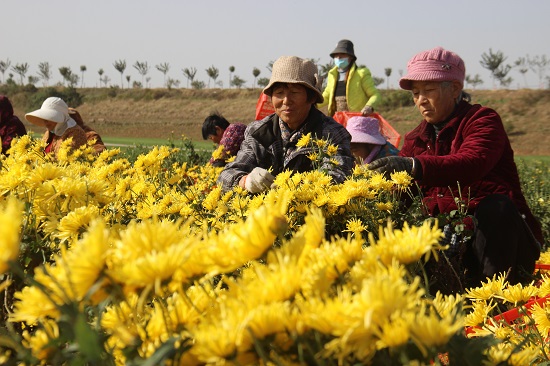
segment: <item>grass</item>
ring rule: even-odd
[[[169,146],[173,144],[177,147],[181,145],[181,140],[172,140],[160,138],[145,138],[123,137],[103,137],[102,135],[102,139],[109,148],[109,145],[115,147],[120,145],[125,146],[160,146],[164,145]],[[200,141],[192,140],[193,145],[199,150],[214,151],[214,145],[209,141]]]

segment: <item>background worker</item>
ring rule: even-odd
[[[380,123],[378,119],[372,117],[354,116],[347,121],[346,128],[351,136],[351,151],[356,160],[356,164],[367,164],[377,159],[388,156],[394,156],[399,154],[399,150],[384,137],[380,131]]]
[[[10,147],[13,139],[22,136],[26,134],[27,132],[25,127],[18,117],[14,115],[13,107],[9,99],[5,95],[0,95],[0,138],[2,150],[2,154],[6,154]]]
[[[233,156],[236,156],[244,139],[244,134],[246,127],[246,125],[239,123],[230,124],[220,113],[215,112],[206,117],[203,123],[202,130],[202,135],[204,140],[209,139],[213,142],[223,147],[222,157],[215,159],[213,156],[208,163],[220,167],[226,165],[228,159]]]
[[[319,108],[328,105],[328,115],[332,116],[337,112],[343,111],[354,112],[360,112],[365,116],[374,112],[374,108],[381,98],[380,94],[375,85],[369,68],[357,66],[353,43],[349,40],[344,39],[339,41],[335,48],[329,56],[334,60],[335,67],[328,72],[327,80],[327,84],[323,93],[324,102],[318,104]]]

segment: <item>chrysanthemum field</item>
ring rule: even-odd
[[[547,364],[550,360],[550,298],[550,275],[543,271],[535,273],[531,284],[508,286],[504,274],[488,280],[480,287],[464,288],[453,254],[443,240],[442,224],[456,222],[455,233],[460,239],[468,234],[460,224],[465,215],[460,209],[447,217],[429,218],[424,215],[418,199],[406,208],[398,202],[409,195],[412,182],[406,174],[394,174],[390,180],[359,167],[343,184],[334,184],[322,170],[300,174],[280,173],[272,190],[253,196],[238,188],[224,194],[215,183],[221,168],[174,159],[180,148],[155,147],[131,161],[114,148],[93,157],[90,148],[60,154],[57,162],[42,153],[43,143],[26,136],[16,141],[7,157],[0,157],[0,264],[3,316],[0,337],[0,363],[8,365],[485,365]],[[532,163],[520,166],[528,200],[548,235],[550,171],[546,164]],[[544,252],[540,262],[550,264],[550,255]],[[434,288],[452,289],[455,293],[445,295]]]

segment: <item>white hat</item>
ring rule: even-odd
[[[34,111],[26,114],[25,115],[26,120],[36,125],[44,127],[45,125],[43,120],[51,121],[59,124],[61,123],[70,122],[67,124],[75,126],[69,121],[73,119],[69,116],[69,112],[67,104],[60,98],[56,97],[48,97],[43,103],[40,109]]]

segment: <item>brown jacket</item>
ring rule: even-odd
[[[81,146],[87,144],[86,134],[80,126],[77,125],[67,129],[62,136],[56,136],[51,132],[47,130],[42,139],[42,140],[48,143],[49,139],[52,138],[51,147],[49,151],[54,153],[56,157],[61,146],[62,142],[71,137],[72,137],[71,149],[77,149]]]
[[[73,108],[69,108],[69,114],[75,121],[84,131],[86,135],[87,141],[95,140],[93,147],[96,154],[100,154],[106,148],[99,134],[92,128],[85,124],[80,114],[77,110]]]

